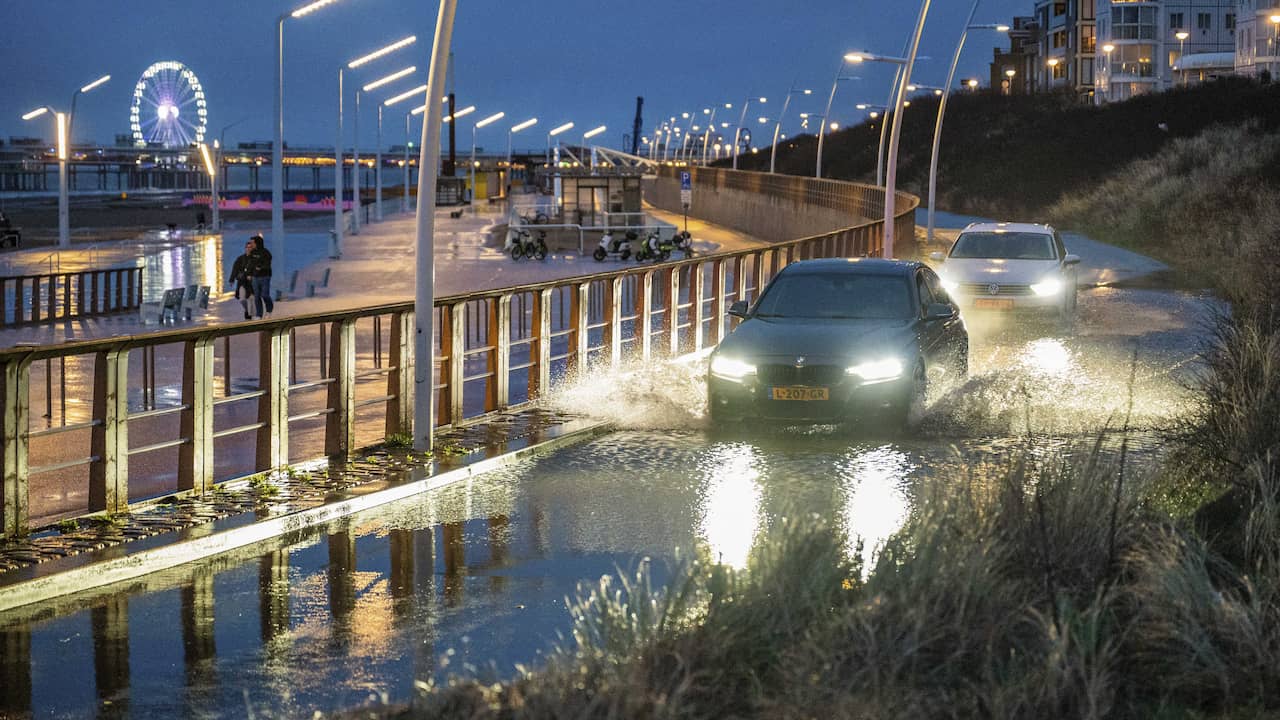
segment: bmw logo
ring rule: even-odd
[[[987,290],[990,295],[999,295],[1000,286],[998,284],[992,283],[987,286]]]

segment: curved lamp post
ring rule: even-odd
[[[791,97],[796,94],[811,95],[812,89],[796,89],[793,82],[792,87],[788,89],[784,102],[776,119],[770,158],[770,167],[769,171],[771,174],[775,172],[776,152],[779,139],[781,125],[787,111]]]
[[[498,121],[505,117],[505,112],[501,111],[478,121],[473,124],[473,140],[471,148],[470,161],[470,175],[471,203],[474,213],[475,203],[476,175],[476,156],[477,134],[477,130]]]
[[[508,130],[508,139],[506,156],[507,178],[507,182],[503,184],[502,193],[505,198],[507,194],[507,187],[510,183],[512,170],[512,142],[513,134],[533,126],[537,124],[538,118],[534,117],[517,124]]]
[[[823,149],[826,127],[826,120],[830,115],[831,109],[839,82],[845,80],[856,80],[861,78],[853,76],[842,76],[845,64],[851,62],[847,54],[841,60],[833,80],[826,108],[822,116],[824,122],[819,126],[814,178],[821,178]]]
[[[748,97],[744,102],[741,110],[739,122],[735,130],[734,138],[733,157],[732,167],[736,171],[741,140],[741,132],[744,128],[748,108],[752,98]],[[759,103],[763,104],[767,103],[767,97],[757,97]]]
[[[933,243],[935,228],[936,185],[939,160],[941,133],[948,99],[953,83],[959,60],[970,30],[993,30],[999,32],[1008,32],[1010,26],[1002,24],[971,24],[980,0],[974,0],[964,28],[957,43],[939,104],[932,144],[929,178],[927,225],[927,242]]]
[[[710,134],[715,126],[715,114],[719,106],[713,106],[708,109],[704,108],[703,113],[709,117],[703,139],[702,158],[704,167],[708,161],[708,147],[710,143]],[[732,103],[723,103],[724,109],[732,109]],[[718,158],[718,150],[717,152],[717,160]]]

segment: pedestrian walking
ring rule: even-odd
[[[266,248],[262,235],[255,235],[249,239],[254,246],[250,251],[250,272],[252,276],[252,284],[256,317],[261,319],[265,315],[269,317],[274,308],[270,287],[272,272],[272,255]]]
[[[252,257],[251,253],[255,246],[255,242],[247,241],[244,248],[244,252],[234,261],[228,283],[234,286],[236,299],[241,303],[244,313],[244,319],[248,320],[252,318],[250,310],[252,300],[254,296],[253,287],[253,276],[251,270]]]

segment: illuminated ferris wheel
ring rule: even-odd
[[[130,123],[134,145],[142,148],[155,142],[166,148],[188,147],[194,143],[202,143],[207,129],[207,111],[205,95],[196,75],[183,64],[175,61],[164,61],[153,64],[145,70],[135,86],[130,113]]]

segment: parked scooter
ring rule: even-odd
[[[694,253],[692,246],[692,239],[691,234],[687,231],[681,231],[673,236],[673,241],[675,248],[683,253],[685,258],[693,257]]]
[[[655,262],[660,262],[669,259],[672,251],[675,247],[670,239],[663,239],[658,230],[654,230],[649,233],[641,247],[635,253],[636,260],[640,262],[651,260]]]
[[[509,232],[507,243],[504,247],[504,251],[510,254],[511,258],[515,261],[525,258],[545,260],[548,250],[545,240],[546,236],[546,231],[539,231],[537,239],[533,239],[528,231],[520,229]]]
[[[634,231],[627,231],[622,239],[615,238],[611,230],[606,230],[603,235],[598,246],[593,253],[593,258],[597,261],[603,261],[608,257],[624,261],[630,258],[632,252],[630,243],[637,237]]]

